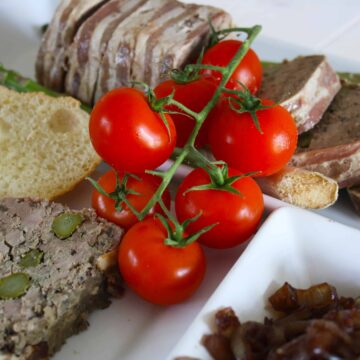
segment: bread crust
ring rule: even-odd
[[[278,199],[297,206],[310,209],[320,209],[328,207],[334,204],[338,197],[338,187],[337,182],[319,173],[298,168],[287,166],[276,174],[262,178],[256,178],[256,180],[260,186],[263,192]]]

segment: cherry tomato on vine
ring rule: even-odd
[[[100,193],[94,188],[92,195],[92,206],[98,215],[126,229],[138,222],[138,219],[124,202],[121,203],[122,210],[118,212],[115,208],[115,200],[112,199]],[[160,178],[145,173],[143,174],[138,174],[137,176],[140,180],[130,176],[127,181],[126,188],[135,192],[139,195],[131,194],[126,195],[127,199],[136,210],[140,212],[145,206],[154,194],[160,184]],[[116,175],[114,170],[110,170],[100,177],[98,184],[108,193],[115,191],[116,181]],[[167,208],[170,208],[170,193],[166,189],[162,196],[162,199]],[[162,213],[161,207],[158,204],[149,211],[149,215],[153,215],[155,213]],[[119,175],[120,183],[122,180],[124,175]]]
[[[166,114],[165,116],[169,127],[169,131],[158,113],[154,112],[151,108],[144,94],[138,90],[131,88],[118,88],[109,92],[100,99],[96,104],[91,114],[89,128],[91,141],[96,151],[102,158],[107,163],[119,172],[127,172],[136,173],[155,168],[159,166],[169,158],[176,144],[176,133],[174,124],[170,116]]]
[[[249,49],[245,56],[237,67],[226,85],[227,88],[231,89],[242,90],[241,85],[237,82],[240,82],[246,86],[252,93],[256,93],[260,87],[262,79],[262,65],[256,53],[251,49]],[[214,45],[205,52],[202,62],[202,64],[218,66],[227,66],[241,46],[243,42],[236,40],[223,40]],[[218,83],[220,83],[222,76],[219,72],[212,70],[203,70],[202,74],[211,76]]]
[[[208,103],[216,91],[216,85],[207,79],[201,78],[185,84],[179,84],[172,80],[168,80],[161,83],[154,89],[155,94],[157,98],[162,98],[167,96],[174,92],[174,99],[180,102],[194,112],[200,112]],[[173,120],[176,128],[177,136],[177,146],[182,147],[185,145],[192,130],[195,124],[195,120],[186,115],[178,114],[170,114]],[[198,135],[197,136],[195,144],[197,147],[201,147],[207,144],[207,132],[208,130],[207,121],[205,121],[202,126]],[[183,112],[173,105],[165,107],[169,110],[179,112]]]
[[[251,116],[248,112],[238,113],[231,108],[228,101],[222,101],[212,117],[209,133],[209,141],[212,152],[216,159],[225,161],[232,167],[237,169],[244,173],[253,172],[259,172],[258,176],[267,176],[275,173],[285,166],[291,158],[296,148],[298,135],[296,125],[291,114],[285,109],[279,105],[256,111],[262,133],[257,129]],[[261,100],[263,106],[270,106],[275,105],[269,100]]]
[[[217,223],[211,230],[201,235],[198,241],[206,246],[214,248],[228,248],[233,247],[247,240],[256,230],[260,222],[264,208],[262,192],[256,182],[250,177],[244,177],[237,180],[232,184],[233,188],[239,191],[242,195],[236,194],[223,190],[215,189],[197,190],[187,191],[195,186],[205,185],[210,183],[210,177],[208,173],[200,167],[194,170],[183,180],[178,189],[175,202],[176,213],[179,220],[181,222],[188,218],[192,218],[201,213],[201,216],[187,227],[187,231],[191,234],[196,232],[205,227]],[[241,175],[239,171],[229,168],[229,177]]]
[[[193,294],[195,290],[199,287],[203,279],[206,267],[205,258],[203,251],[198,243],[194,242],[182,248],[177,248],[163,244],[167,236],[167,231],[159,219],[150,218],[140,222],[134,225],[125,235],[120,243],[118,257],[119,268],[123,278],[130,288],[147,301],[157,304],[164,305],[168,305],[178,303],[183,301]]]

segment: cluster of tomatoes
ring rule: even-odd
[[[175,201],[176,216],[180,223],[193,218],[197,220],[188,223],[183,236],[194,234],[215,223],[209,231],[202,233],[198,240],[186,245],[174,242],[170,245],[165,241],[170,237],[169,230],[154,214],[163,212],[159,204],[155,205],[141,222],[124,202],[119,212],[116,208],[114,199],[94,190],[92,200],[93,206],[99,215],[127,229],[119,248],[119,267],[126,284],[148,301],[159,304],[171,304],[180,302],[189,297],[199,286],[205,274],[205,258],[201,245],[216,248],[229,248],[244,242],[256,231],[262,216],[264,205],[261,191],[252,177],[240,175],[250,172],[257,172],[257,176],[270,175],[281,169],[293,155],[297,141],[297,130],[291,115],[283,108],[267,100],[259,100],[263,108],[256,112],[258,127],[249,112],[235,111],[231,100],[232,94],[222,96],[205,121],[196,139],[196,147],[209,146],[216,159],[226,162],[229,166],[226,176],[235,179],[230,186],[235,191],[228,191],[219,184],[214,184],[208,172],[201,168],[197,168],[184,178],[177,190]],[[141,91],[131,88],[119,88],[108,93],[95,105],[90,120],[90,136],[95,150],[113,169],[99,179],[99,185],[110,195],[126,173],[135,173],[135,177],[130,176],[126,182],[125,196],[134,209],[140,212],[152,197],[161,183],[161,178],[149,174],[145,171],[155,169],[169,158],[175,147],[184,147],[195,124],[194,120],[173,105],[167,107],[168,111],[177,112],[171,115],[164,113],[165,119],[151,107],[147,98]],[[162,82],[153,90],[157,98],[163,98],[173,93],[173,98],[195,112],[200,112],[213,96],[221,80],[221,74],[211,69],[205,69],[196,80],[185,83],[177,83],[173,80]],[[250,49],[225,86],[230,89],[241,89],[244,84],[254,95],[260,87],[262,77],[262,66],[256,54]],[[207,50],[203,57],[202,64],[226,67],[241,46],[241,42],[236,40],[224,40]],[[170,194],[166,189],[162,195],[162,203],[170,208]],[[196,190],[207,185],[213,183],[212,187]]]

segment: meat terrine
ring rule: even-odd
[[[305,168],[309,170],[317,171],[336,180],[341,188],[360,183],[360,85],[348,84],[344,83],[340,91],[323,117],[316,127],[307,133],[303,134],[299,141],[299,148],[296,154],[292,157],[291,163],[293,166]]]
[[[262,98],[267,98],[272,100],[286,108],[293,116],[298,128],[299,133],[305,132],[315,126],[320,120],[341,86],[339,78],[324,56],[320,55],[311,55],[313,56],[298,57],[291,61],[285,61],[280,65],[273,67],[269,67],[265,72],[262,86],[259,95]]]
[[[73,7],[78,7],[77,3],[85,0],[62,0],[45,36],[38,56],[37,69],[37,78],[40,83],[57,90],[64,88],[67,93],[89,104],[114,87],[132,85],[134,81],[142,81],[154,86],[163,79],[169,69],[182,67],[187,63],[196,59],[202,47],[206,45],[210,32],[209,19],[213,24],[215,29],[222,29],[231,26],[231,16],[224,11],[213,7],[184,3],[174,0],[119,0],[99,1],[86,13],[78,11],[68,11]],[[65,12],[69,12],[69,23],[65,21]],[[51,60],[53,67],[49,66],[44,54]],[[68,35],[61,35],[65,28]],[[48,79],[57,79],[54,83]],[[75,14],[80,15],[77,20]]]
[[[122,232],[120,228],[96,217],[93,210],[72,211],[60,204],[46,201],[7,198],[0,200],[0,358],[25,360],[34,359],[46,359],[59,349],[68,337],[87,327],[87,314],[94,309],[106,307],[109,303],[109,285],[104,274],[105,269],[104,260],[116,251]],[[55,219],[65,215],[74,215],[81,220],[66,238],[60,238],[53,226]],[[30,280],[22,294],[4,296],[4,280],[17,276]]]
[[[43,36],[36,63],[36,76],[40,83],[56,91],[62,92],[64,89],[64,79],[67,63],[67,48],[70,46],[77,31],[82,22],[108,0],[62,0],[56,10],[52,20]]]

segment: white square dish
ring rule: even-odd
[[[266,314],[267,298],[286,281],[296,287],[305,288],[317,283],[328,282],[336,287],[340,295],[349,296],[355,296],[360,295],[360,235],[359,231],[318,215],[296,208],[281,208],[271,214],[244,252],[210,298],[181,339],[166,359],[172,360],[179,356],[189,356],[204,360],[212,359],[200,343],[202,336],[211,332],[214,313],[221,308],[231,306],[239,317],[240,321],[254,320],[261,321]]]

